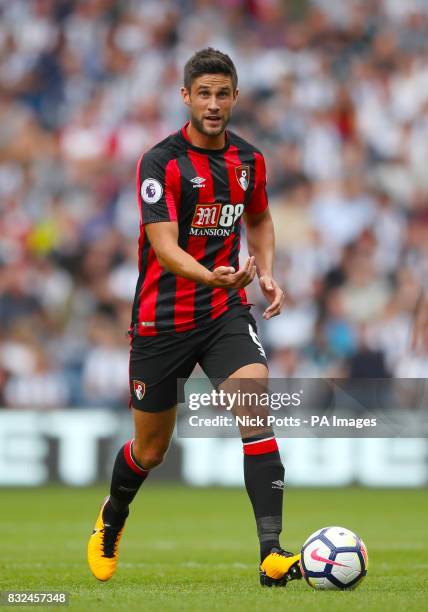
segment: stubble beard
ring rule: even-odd
[[[196,130],[203,134],[207,136],[211,136],[216,137],[222,134],[225,130],[230,120],[230,116],[225,119],[223,118],[219,127],[217,128],[208,129],[208,130],[204,127],[203,120],[199,120],[196,116],[192,114],[191,117],[191,123]]]

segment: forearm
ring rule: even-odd
[[[209,285],[211,278],[211,273],[206,267],[201,264],[192,256],[177,245],[169,245],[167,249],[160,251],[156,253],[160,265],[173,274],[203,284]]]
[[[247,223],[246,226],[247,241],[249,254],[254,256],[257,269],[257,273],[259,277],[264,275],[273,276],[273,267],[275,247],[275,243],[274,228],[271,216],[268,214],[256,223]]]
[[[205,267],[192,256],[178,245],[178,226],[176,222],[150,223],[146,225],[147,236],[155,252],[159,264],[170,273],[176,276],[181,277],[212,287],[221,287],[238,289],[244,287],[252,281],[256,272],[253,258],[249,258],[243,267],[237,271],[231,266],[219,266],[212,270]]]

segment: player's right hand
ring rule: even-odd
[[[237,289],[245,287],[253,281],[256,273],[255,258],[253,257],[248,257],[243,267],[236,272],[233,267],[221,266],[218,267],[213,270],[208,285],[214,287],[235,288]]]

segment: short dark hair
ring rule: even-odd
[[[238,83],[238,79],[236,69],[233,62],[229,56],[213,48],[209,47],[196,52],[187,62],[184,68],[184,86],[190,93],[192,82],[197,78],[205,74],[224,74],[231,77],[233,89],[235,91]]]

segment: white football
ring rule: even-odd
[[[363,541],[354,532],[342,527],[333,526],[320,529],[310,535],[302,547],[300,564],[303,576],[311,587],[318,589],[331,590],[352,589],[359,585],[367,572],[368,562],[367,550]]]

